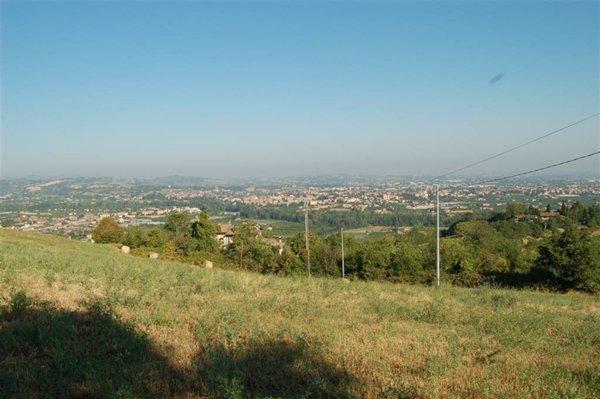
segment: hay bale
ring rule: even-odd
[[[129,254],[130,252],[130,247],[123,245],[121,248],[121,253],[125,254]]]
[[[152,259],[157,259],[159,258],[159,254],[155,252],[151,252],[149,255],[149,258]]]
[[[204,260],[203,265],[204,267],[208,269],[212,269],[213,268],[213,264],[212,262],[208,260]]]

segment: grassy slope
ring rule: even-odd
[[[115,247],[76,242],[53,236],[0,230],[0,396],[74,396],[102,397],[155,396],[287,397],[514,398],[545,397],[593,398],[600,390],[600,303],[598,297],[484,289],[470,290],[445,287],[439,291],[422,287],[325,279],[285,278],[219,270],[207,270],[189,265],[143,259],[120,254]]]

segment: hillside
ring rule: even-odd
[[[58,237],[0,229],[0,397],[219,397],[230,398],[253,397],[524,398],[594,398],[600,390],[600,302],[598,296],[549,294],[536,292],[444,287],[438,291],[424,287],[323,279],[288,278],[213,269],[123,255],[113,246],[77,242]]]

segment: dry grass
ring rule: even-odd
[[[285,278],[204,268],[121,255],[115,247],[80,243],[52,236],[0,230],[0,344],[0,377],[0,392],[9,392],[8,396],[42,396],[51,391],[63,396],[83,396],[278,397],[495,398],[595,398],[600,390],[600,303],[597,296],[548,294],[535,292],[443,287],[439,292],[426,287],[358,282],[345,283],[332,279]],[[53,374],[56,357],[70,359],[74,353],[81,359],[93,359],[82,374],[76,367]],[[77,333],[91,329],[112,344],[103,352],[96,352],[97,336]],[[55,329],[48,332],[53,340],[44,340],[47,320]],[[20,341],[23,331],[29,331],[37,339]],[[133,355],[131,348],[145,347],[144,356]],[[122,378],[110,374],[120,368]]]

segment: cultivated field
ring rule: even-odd
[[[120,254],[116,247],[76,242],[62,238],[0,229],[0,397],[215,397],[456,398],[595,398],[600,391],[600,302],[599,297],[488,289],[429,288],[414,286],[356,282],[327,279],[286,278],[213,269],[209,270],[189,265],[149,260]]]

